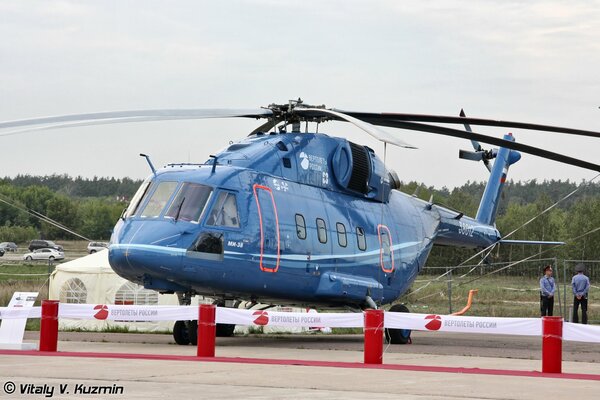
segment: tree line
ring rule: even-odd
[[[105,240],[109,238],[114,225],[142,181],[125,178],[72,178],[66,175],[37,176],[21,175],[14,178],[0,179],[0,241],[12,241],[22,243],[36,238],[59,239],[76,239],[76,237],[23,211],[27,209],[40,213],[93,240]],[[510,181],[506,183],[497,218],[497,228],[505,235],[522,226],[525,222],[541,213],[556,202],[578,188],[577,192],[512,235],[510,239],[560,241],[569,241],[568,245],[544,253],[542,257],[556,257],[566,259],[600,259],[600,231],[590,234],[586,234],[600,225],[600,183],[582,184],[574,182],[553,180],[540,182],[534,180],[526,182],[516,182]],[[469,216],[475,216],[486,182],[469,182],[455,189],[427,187],[416,182],[402,183],[401,191],[460,211]],[[457,265],[475,253],[471,250],[440,247],[435,247],[428,261],[428,266],[442,266]],[[492,253],[494,262],[519,260],[540,251],[540,247],[519,245],[503,246]],[[13,203],[17,208],[8,205],[1,200]]]
[[[132,196],[141,182],[129,179],[100,178],[86,179],[80,177],[72,178],[65,175],[56,175],[41,177],[25,175],[14,178],[0,179],[0,241],[8,241],[23,243],[37,238],[54,239],[78,239],[78,237],[62,229],[35,216],[38,213],[92,240],[106,240],[110,238],[113,227]]]

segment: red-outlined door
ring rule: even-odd
[[[383,271],[387,273],[390,273],[394,271],[394,255],[392,238],[391,233],[388,227],[384,225],[379,224],[377,228],[380,246],[380,265]]]
[[[254,184],[253,189],[258,211],[259,218],[260,240],[260,269],[265,272],[277,272],[280,262],[280,239],[278,219],[276,204],[273,195],[272,190],[268,187],[257,184]]]

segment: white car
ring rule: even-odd
[[[54,249],[46,248],[38,249],[32,252],[23,255],[23,260],[31,261],[32,260],[60,260],[64,259],[64,252],[61,252]]]
[[[109,244],[105,242],[90,242],[87,247],[88,253],[92,254],[102,250],[104,250],[108,248]]]

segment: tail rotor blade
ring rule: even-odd
[[[459,150],[459,158],[474,161],[480,161],[484,160],[484,153],[480,151],[476,152],[469,151],[465,150]]]
[[[471,140],[472,145],[475,151],[480,151],[483,149],[482,148],[479,142],[475,140]],[[470,124],[467,122],[466,122],[462,125],[464,125],[466,131],[468,132],[472,132],[472,130]],[[461,109],[459,116],[465,118],[466,118],[466,114],[465,114],[463,109]]]

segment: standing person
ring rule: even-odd
[[[587,325],[587,319],[588,293],[590,286],[590,282],[588,277],[584,275],[585,267],[584,263],[578,263],[575,268],[576,275],[573,276],[572,281],[572,288],[574,297],[573,304],[573,313],[572,322],[577,323],[579,322],[578,313],[579,306],[581,305],[582,315],[582,323]]]
[[[555,284],[554,279],[552,276],[553,271],[551,265],[546,265],[543,270],[544,276],[540,280],[540,302],[541,316],[553,316],[553,309],[555,289]]]

